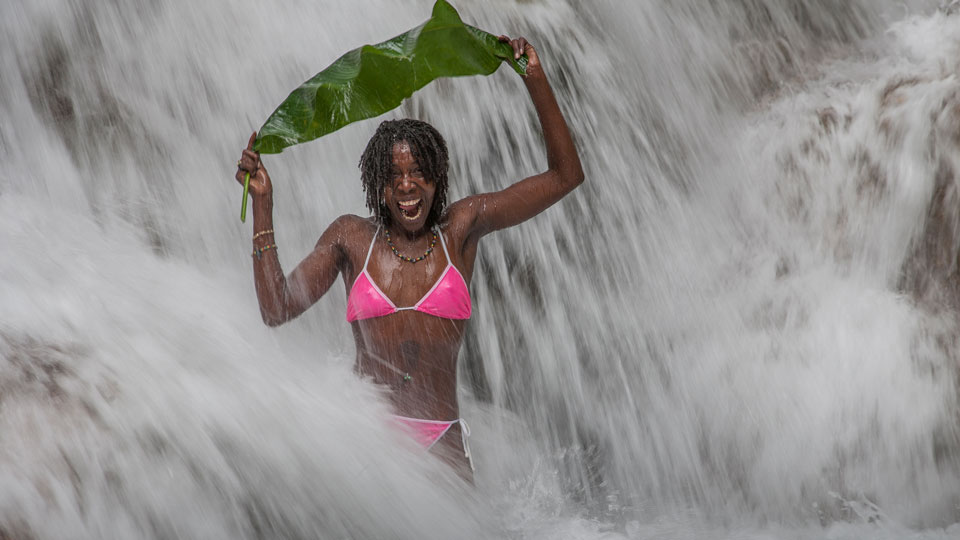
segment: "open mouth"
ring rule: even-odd
[[[417,199],[406,201],[398,201],[397,204],[401,214],[406,220],[413,221],[417,220],[421,215],[423,207],[422,199],[418,198]]]

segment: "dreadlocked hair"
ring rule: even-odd
[[[423,121],[412,119],[401,119],[382,122],[368,143],[360,159],[361,180],[366,197],[366,205],[378,223],[384,226],[391,224],[391,215],[385,203],[383,195],[385,187],[391,178],[393,163],[393,148],[396,143],[406,141],[425,178],[435,183],[436,188],[433,202],[425,223],[426,228],[433,227],[439,220],[445,207],[448,184],[448,154],[444,139],[434,127]]]

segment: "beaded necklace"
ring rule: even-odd
[[[416,263],[424,259],[431,254],[435,246],[437,239],[437,234],[435,230],[433,232],[432,240],[429,247],[427,249],[424,254],[416,258],[409,257],[401,254],[397,249],[392,242],[389,230],[385,226],[384,231],[385,238],[388,245],[396,256],[401,259],[411,263]]]

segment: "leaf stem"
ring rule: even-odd
[[[245,175],[243,195],[242,202],[241,212],[240,216],[241,222],[245,222],[246,211],[248,198],[250,177],[250,172],[248,171]]]

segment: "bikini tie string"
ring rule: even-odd
[[[461,418],[459,421],[461,428],[461,439],[464,450],[464,454],[468,459],[472,472],[476,472],[469,446],[469,442],[468,442],[471,432],[468,424]]]

